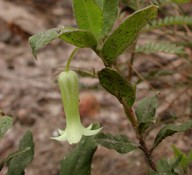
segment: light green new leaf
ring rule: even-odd
[[[98,72],[98,73],[100,84],[109,92],[113,95],[116,96],[119,101],[122,102],[122,100],[126,102],[129,107],[131,107],[133,104],[135,100],[135,87],[128,82],[116,71],[110,68],[105,68]]]
[[[29,131],[27,131],[21,140],[19,144],[19,149],[15,152],[9,155],[7,159],[6,158],[6,162],[8,166],[8,173],[7,171],[6,175],[24,175],[24,170],[28,164],[32,161],[34,154],[34,146],[32,133]]]
[[[100,133],[94,137],[94,139],[96,142],[96,143],[101,145],[109,149],[113,149],[117,151],[119,153],[124,154],[132,151],[136,149],[137,148],[136,145],[135,145],[129,141],[127,137],[123,135],[118,135],[114,136],[110,134],[108,134]]]
[[[181,156],[182,158],[179,164],[179,167],[184,169],[188,169],[186,168],[190,165],[191,161],[190,159],[191,153],[191,152],[187,154],[183,152],[178,148],[176,146],[172,146],[174,152],[175,158],[173,159],[176,159]]]
[[[89,31],[92,32],[97,38],[100,33],[102,29],[102,11],[95,1],[96,0],[73,0],[73,7],[74,15],[76,19],[78,26],[80,29],[84,29]]]
[[[70,27],[65,27],[61,28],[56,28],[50,29],[44,32],[39,33],[30,37],[29,39],[30,47],[31,45],[33,55],[36,57],[37,51],[41,48],[53,41],[54,39],[59,38],[60,38],[65,41],[78,47],[88,47],[95,48],[97,44],[97,42],[95,38],[91,32]]]
[[[93,137],[95,136],[84,136],[80,142],[74,150],[64,158],[61,162],[61,168],[60,175],[90,175],[91,173],[91,164],[93,156],[97,148],[97,144],[94,142]],[[92,126],[92,129],[98,129],[100,125],[96,124]]]
[[[155,139],[153,144],[153,148],[157,146],[158,144],[162,142],[162,140],[169,136],[170,136],[178,132],[183,132],[187,130],[192,128],[192,121],[188,121],[183,124],[179,125],[169,124],[165,126],[160,130]]]
[[[103,60],[106,65],[111,65],[119,55],[123,53],[136,39],[138,35],[142,28],[146,25],[149,20],[156,17],[157,13],[157,6],[152,5],[148,7],[135,12],[126,19],[106,40],[101,51],[101,53]]]
[[[1,117],[0,115],[0,139],[5,135],[8,130],[12,125],[13,123],[13,119],[11,117],[7,116],[3,116]]]

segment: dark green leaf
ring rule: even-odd
[[[44,46],[48,44],[52,41],[58,37],[60,30],[61,29],[55,28],[51,29],[50,29],[44,32],[39,33],[30,37],[29,39],[30,47],[31,45],[33,55],[36,57],[37,51]]]
[[[32,161],[34,154],[34,146],[32,133],[29,131],[27,131],[21,140],[19,144],[19,149],[15,152],[11,154],[10,154],[6,160],[7,166],[8,164],[8,171],[6,175],[24,175],[24,170],[28,164]]]
[[[102,11],[95,1],[96,0],[73,0],[73,5],[74,15],[76,19],[78,26],[80,29],[84,29],[89,31],[91,32],[97,37],[100,33],[102,29]]]
[[[103,27],[102,31],[101,36],[104,36],[109,33],[112,28],[116,20],[118,13],[118,0],[103,0],[103,9],[102,7],[103,15]]]
[[[7,116],[4,116],[0,117],[0,139],[5,135],[8,130],[12,125],[13,123],[13,119],[11,117]]]
[[[101,54],[104,61],[106,65],[111,65],[119,55],[123,53],[136,39],[138,35],[142,28],[146,25],[149,20],[157,16],[157,6],[155,6],[153,5],[138,11],[129,16],[111,35],[107,38],[101,51]]]
[[[91,173],[91,164],[93,156],[97,148],[97,146],[93,139],[94,136],[89,136],[91,137],[83,137],[79,144],[77,146],[74,151],[67,155],[61,162],[61,168],[60,175],[90,175]],[[99,128],[99,125],[96,125],[92,127],[92,129],[96,129]]]
[[[155,112],[156,114],[157,102],[157,94],[156,94],[146,97],[139,102],[135,112],[136,114],[139,125],[139,127],[142,134],[146,129],[147,129],[150,124],[154,122]]]
[[[122,154],[124,154],[132,151],[137,148],[137,147],[130,142],[126,136],[122,135],[118,135],[114,136],[110,134],[98,133],[100,134],[96,135],[94,139],[95,139],[96,143],[101,145],[109,149],[113,149]]]
[[[90,47],[94,49],[97,45],[97,42],[94,36],[91,32],[83,30],[77,29],[73,29],[73,28],[67,31],[65,30],[61,30],[61,33],[59,34],[59,38],[69,43],[81,48],[86,47]]]
[[[191,128],[192,128],[192,121],[188,121],[183,124],[179,125],[169,124],[165,126],[160,130],[155,139],[153,145],[153,147],[156,147],[160,142],[161,144],[162,140],[169,136],[170,136],[178,132],[183,132]]]
[[[130,108],[133,104],[135,100],[135,87],[125,80],[119,73],[114,70],[110,68],[105,68],[98,72],[98,73],[100,84],[109,92],[113,95],[117,97],[118,98],[120,102],[125,101]]]

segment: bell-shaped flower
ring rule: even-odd
[[[63,132],[63,130],[58,130],[59,134],[59,136],[53,138],[59,141],[64,141],[68,140],[69,144],[78,143],[81,139],[83,135],[88,136],[94,135],[98,133],[101,129],[101,128],[95,130],[91,130],[92,125],[86,128],[82,125],[79,112],[79,93],[78,78],[77,74],[73,71],[72,70],[68,70],[68,71],[61,72],[58,77],[58,84],[61,92],[62,100],[66,117],[66,128]]]

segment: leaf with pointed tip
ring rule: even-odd
[[[91,32],[97,37],[100,33],[102,29],[102,11],[95,1],[96,0],[73,0],[73,7],[74,15],[76,19],[78,26],[80,29],[84,29],[89,31]]]
[[[98,73],[100,84],[109,92],[113,95],[117,97],[117,98],[120,102],[123,100],[126,102],[129,107],[131,107],[133,104],[135,100],[135,87],[128,82],[116,71],[110,68],[105,68],[98,72]]]
[[[139,127],[140,133],[144,133],[144,132],[150,125],[150,124],[154,122],[155,112],[156,114],[157,102],[157,94],[153,94],[153,95],[146,97],[139,102],[135,112],[136,114],[139,125]]]
[[[170,136],[178,132],[183,132],[187,130],[192,128],[192,121],[190,121],[192,120],[188,121],[180,125],[169,124],[165,126],[160,130],[155,139],[153,144],[153,148],[157,146],[158,144],[162,142],[162,140],[169,136]]]
[[[6,160],[6,162],[8,166],[8,173],[7,171],[6,175],[24,175],[24,170],[28,164],[32,161],[34,154],[34,146],[32,133],[29,131],[27,131],[21,140],[19,144],[19,149],[15,152],[10,154]]]
[[[31,45],[33,55],[36,57],[37,51],[41,48],[45,46],[57,38],[59,38],[65,41],[78,47],[88,47],[95,48],[97,44],[97,42],[95,38],[91,32],[70,27],[64,27],[62,28],[56,28],[50,29],[44,32],[39,33],[30,37],[29,39],[30,47]]]
[[[64,158],[61,162],[61,168],[60,175],[90,175],[91,173],[91,164],[93,156],[97,148],[97,144],[94,142],[93,137],[95,136],[84,136],[80,142],[74,150]],[[98,129],[100,126],[97,124],[96,124],[92,126],[92,129]]]
[[[149,20],[156,17],[157,13],[157,6],[152,5],[148,7],[137,11],[128,17],[106,40],[101,51],[101,53],[103,60],[106,65],[111,65],[119,55],[123,53],[136,39],[139,33],[143,27],[147,24]]]
[[[136,145],[132,144],[128,139],[126,136],[122,135],[118,135],[114,136],[110,134],[98,133],[100,134],[97,134],[94,138],[94,139],[96,143],[101,145],[109,149],[113,149],[117,151],[119,153],[124,154],[132,151],[136,149],[137,148]]]
[[[39,33],[34,35],[29,38],[29,43],[32,49],[32,52],[36,59],[37,52],[38,50],[51,42],[58,37],[60,30],[61,29],[55,28],[52,29],[50,29],[46,31],[42,32]]]
[[[3,116],[1,117],[0,115],[0,139],[5,135],[8,130],[12,125],[13,123],[13,119],[11,117],[7,116]]]

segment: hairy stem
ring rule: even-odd
[[[131,107],[130,108],[124,100],[122,100],[121,103],[123,105],[125,113],[127,117],[130,121],[137,135],[138,141],[139,139],[139,148],[144,152],[146,160],[150,167],[155,171],[157,171],[155,163],[153,161],[152,156],[152,152],[147,146],[143,138],[143,135],[139,133],[138,126],[138,122],[133,111]]]
[[[125,113],[127,117],[130,121],[136,133],[138,134],[138,123],[135,116],[133,111],[131,107],[129,107],[124,99],[122,99],[121,103],[123,106]]]
[[[152,159],[152,153],[148,148],[144,140],[143,141],[143,137],[139,137],[140,144],[139,148],[144,152],[146,160],[150,167],[155,171],[157,171],[156,166]]]

